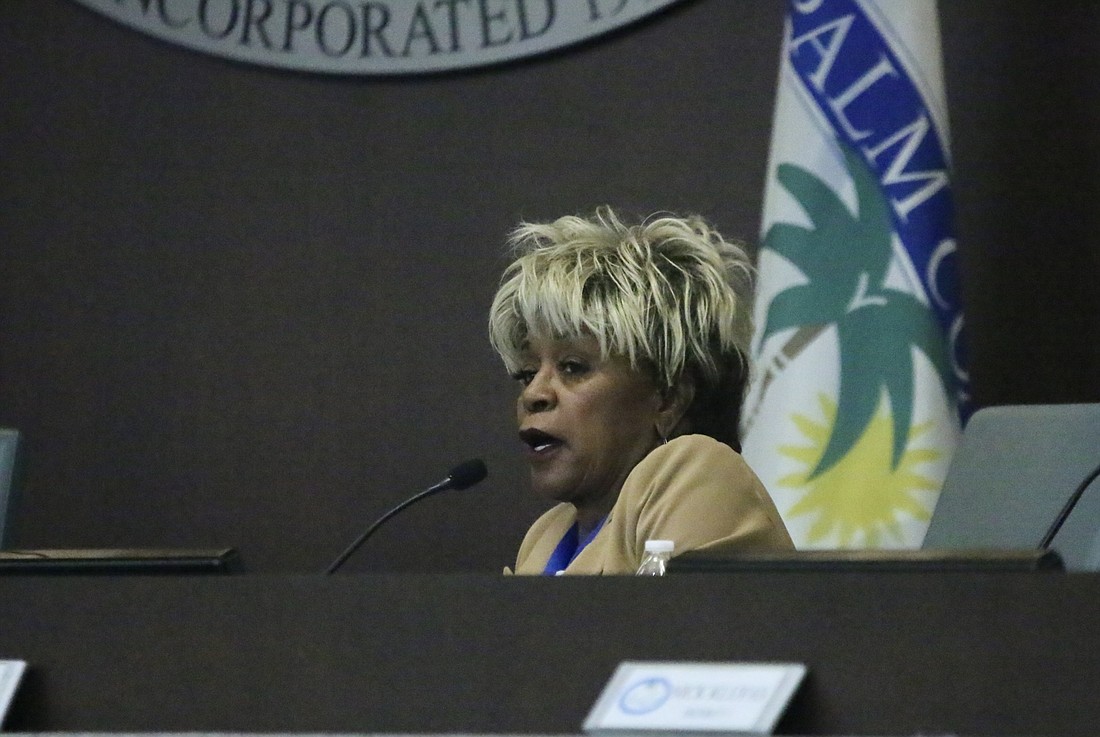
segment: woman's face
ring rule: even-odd
[[[589,336],[573,339],[533,339],[528,346],[516,376],[522,387],[517,402],[517,420],[534,491],[550,499],[575,504],[579,518],[586,512],[597,519],[608,513],[631,469],[659,442],[656,424],[662,404],[662,397],[652,377],[631,368],[627,359],[618,356],[603,360],[596,339]]]

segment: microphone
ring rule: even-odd
[[[1038,548],[1042,550],[1047,550],[1075,507],[1087,489],[1100,475],[1100,465],[1086,475],[1067,500],[1057,516],[1040,541]]]
[[[334,573],[383,523],[410,505],[424,498],[449,489],[462,490],[477,484],[487,476],[486,464],[480,459],[470,459],[452,468],[446,478],[425,490],[406,500],[383,515],[368,528],[350,545],[341,554],[326,570],[326,575]]]

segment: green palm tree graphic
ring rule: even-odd
[[[812,229],[780,222],[768,229],[763,245],[794,263],[809,281],[780,291],[769,307],[760,343],[779,331],[799,328],[779,353],[790,360],[831,324],[835,326],[839,342],[840,376],[836,420],[820,459],[807,478],[812,479],[837,464],[854,446],[874,416],[884,389],[892,414],[893,435],[891,468],[895,470],[908,442],[913,409],[914,382],[912,348],[920,351],[930,360],[945,388],[950,380],[947,356],[940,331],[928,308],[912,295],[884,286],[892,255],[892,226],[888,205],[872,172],[857,153],[842,145],[846,166],[856,188],[858,215],[853,215],[833,190],[809,171],[788,163],[778,166],[778,181],[801,205],[812,222]]]

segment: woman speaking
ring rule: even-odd
[[[590,218],[564,217],[548,224],[521,224],[510,237],[516,259],[505,271],[490,312],[490,340],[520,387],[515,413],[534,492],[557,503],[532,525],[521,545],[514,570],[519,574],[632,574],[639,566],[647,539],[672,539],[677,554],[694,550],[785,550],[793,546],[771,498],[738,452],[736,423],[748,373],[748,345],[751,335],[751,266],[742,248],[728,242],[698,218],[654,217],[636,225],[625,225],[610,208],[601,208]]]

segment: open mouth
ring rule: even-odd
[[[532,428],[523,430],[519,432],[520,438],[530,451],[537,454],[545,453],[563,444],[562,440],[543,431]]]

